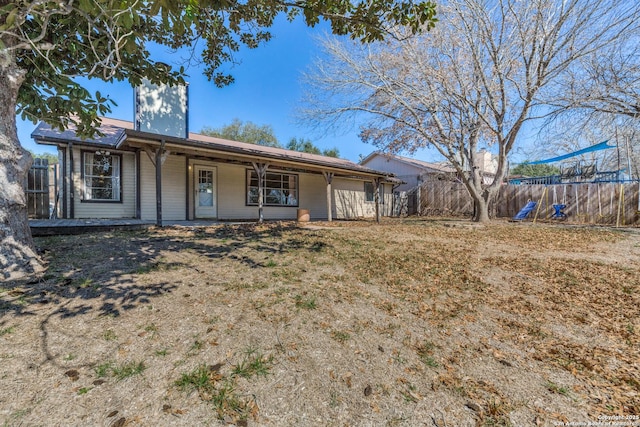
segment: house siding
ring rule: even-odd
[[[163,220],[176,220],[195,219],[194,198],[194,172],[196,164],[215,168],[216,181],[217,220],[258,220],[258,206],[246,206],[246,171],[250,169],[246,166],[209,161],[205,159],[188,159],[180,155],[169,155],[162,167]],[[81,146],[73,146],[73,156],[74,218],[134,218],[136,214],[136,154],[131,152],[111,150],[115,154],[122,155],[122,203],[106,202],[83,202],[82,151],[94,151]],[[298,176],[299,194],[299,206],[264,206],[264,217],[268,220],[296,220],[298,209],[308,209],[313,220],[327,220],[326,182],[322,174],[291,172]],[[375,202],[365,202],[364,180],[335,177],[332,183],[332,218],[337,219],[349,219],[375,216]],[[145,152],[140,154],[140,216],[142,220],[156,221],[155,167]],[[384,185],[384,201],[381,205],[381,215],[391,215],[393,201],[391,185]],[[65,156],[69,170],[70,150],[66,150]],[[72,201],[68,190],[66,196],[68,207]],[[70,189],[68,177],[60,177],[67,180],[67,189]]]
[[[421,174],[425,173],[425,169],[420,168],[392,158],[376,155],[364,164],[362,165],[374,169],[393,173],[398,178],[407,183],[399,186],[396,190],[399,191],[405,191],[416,187],[422,182],[419,182],[418,178]]]
[[[73,180],[74,196],[73,200],[74,206],[74,218],[134,218],[136,213],[136,187],[135,154],[130,152],[122,152],[111,150],[112,153],[121,155],[122,162],[121,167],[121,202],[89,202],[83,201],[84,197],[84,184],[82,176],[82,159],[84,151],[95,151],[95,148],[88,149],[81,146],[74,146],[73,151]],[[69,166],[69,154],[71,150],[67,150],[67,169]],[[67,199],[67,203],[71,203],[70,195]],[[69,168],[66,173],[70,173]]]
[[[245,220],[258,218],[258,206],[246,206],[246,173],[248,167],[223,164],[217,164],[218,170],[218,218],[224,220],[241,219]],[[310,209],[312,218],[326,218],[326,188],[323,177],[319,175],[300,173],[294,173],[298,176],[299,196],[299,206],[263,206],[264,219],[275,220],[292,220],[297,218],[297,208]]]
[[[184,156],[168,155],[162,167],[162,220],[186,220],[186,164]],[[141,218],[145,220],[156,220],[156,187],[155,168],[149,157],[145,154],[141,154]]]
[[[368,217],[375,217],[375,202],[367,202],[365,199],[364,182],[359,180],[351,180],[341,179],[334,182],[333,195],[335,210],[335,217],[338,219],[350,219]],[[383,216],[390,216],[392,209],[392,204],[393,198],[391,185],[383,185],[384,191],[383,200],[381,200],[380,213]]]

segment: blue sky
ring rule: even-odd
[[[257,49],[243,49],[237,56],[241,63],[229,69],[237,82],[225,88],[218,88],[204,77],[197,67],[189,67],[189,131],[199,132],[205,126],[220,127],[231,122],[234,118],[262,125],[267,124],[272,126],[278,139],[284,145],[293,137],[303,137],[311,139],[317,146],[323,149],[338,147],[341,157],[357,162],[359,155],[367,155],[375,149],[372,145],[361,143],[356,129],[344,135],[325,136],[321,137],[294,123],[296,107],[302,96],[300,79],[301,73],[309,67],[319,53],[314,38],[327,32],[328,25],[309,28],[299,19],[290,24],[283,18],[278,20],[272,31],[273,39]],[[133,90],[128,83],[107,84],[93,79],[85,86],[92,92],[99,90],[103,95],[107,94],[118,103],[109,117],[131,121],[133,117]],[[35,127],[31,122],[23,122],[18,117],[18,131],[20,140],[24,147],[36,153],[48,152],[55,153],[55,148],[35,144],[29,135]],[[160,51],[154,59],[168,63],[175,62],[177,56]],[[428,160],[423,152],[422,159]]]

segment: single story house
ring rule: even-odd
[[[58,218],[134,218],[156,222],[204,219],[231,220],[295,220],[302,210],[309,210],[312,219],[332,220],[391,215],[394,188],[403,183],[391,173],[378,171],[346,160],[221,139],[189,132],[185,138],[137,130],[132,122],[104,118],[100,128],[101,136],[83,140],[71,129],[60,132],[41,122],[31,135],[37,143],[57,146],[59,155],[60,178],[56,209]]]
[[[396,191],[408,191],[416,188],[423,182],[429,179],[455,178],[456,172],[453,167],[445,163],[436,163],[423,161],[407,157],[379,152],[373,152],[360,161],[360,165],[374,169],[388,172],[393,174],[405,183],[397,187]]]
[[[405,183],[397,187],[397,191],[409,191],[419,186],[424,182],[430,180],[447,180],[456,179],[458,174],[454,167],[445,162],[428,162],[402,156],[378,152],[373,152],[360,161],[360,165],[377,170],[393,173],[396,177]],[[482,148],[477,154],[479,158],[481,171],[484,180],[486,184],[492,183],[497,169],[497,159],[490,153]]]

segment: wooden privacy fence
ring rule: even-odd
[[[533,219],[536,213],[540,220],[550,219],[555,212],[553,205],[558,204],[567,205],[563,212],[568,215],[568,221],[575,223],[619,225],[628,225],[637,224],[640,220],[638,216],[639,204],[638,200],[640,183],[605,183],[561,184],[555,185],[506,185],[501,189],[495,205],[497,217],[513,217],[530,200],[538,203],[536,210],[529,216]]]
[[[549,220],[555,212],[553,204],[563,204],[567,207],[562,211],[569,216],[567,221],[574,223],[620,225],[629,225],[640,224],[639,204],[640,182],[630,183],[593,183],[542,185],[504,185],[500,188],[494,204],[489,208],[496,218],[512,218],[530,201],[535,201],[538,205],[527,219],[532,220],[537,212],[537,220]],[[473,202],[463,184],[457,182],[441,181],[430,181],[422,184],[418,189],[419,215],[436,215],[473,216]]]
[[[419,211],[421,215],[451,215],[458,216],[462,215],[469,216],[473,215],[473,202],[465,186],[459,182],[442,180],[443,181],[433,180],[431,181],[426,181],[419,187],[418,198],[420,207]]]
[[[47,159],[39,158],[35,158],[34,162],[27,175],[25,182],[25,187],[27,202],[28,214],[29,218],[40,219],[46,219],[50,218],[50,202],[55,196],[55,185],[57,176],[57,165],[49,166]]]

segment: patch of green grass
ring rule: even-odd
[[[220,386],[216,390],[216,392],[212,394],[211,401],[220,419],[224,419],[225,414],[231,414],[233,418],[240,420],[246,420],[250,412],[250,407],[251,401],[242,398],[238,396],[235,390],[235,384],[229,381],[223,381]]]
[[[341,343],[345,343],[347,341],[351,338],[351,336],[348,332],[334,330],[331,334],[332,338]]]
[[[439,365],[433,356],[433,352],[436,346],[433,342],[429,341],[424,341],[424,342],[416,346],[416,351],[418,356],[423,363],[428,366],[435,368],[439,366]]]
[[[246,352],[245,358],[238,364],[233,367],[232,374],[234,376],[239,376],[245,378],[250,378],[254,376],[266,376],[269,372],[270,367],[273,361],[273,356],[265,356],[253,348],[249,348]]]
[[[147,332],[157,332],[158,330],[157,326],[156,325],[152,323],[152,324],[146,326],[144,329]]]
[[[217,414],[219,419],[232,419],[236,422],[240,420],[246,420],[255,408],[255,403],[250,399],[240,396],[236,391],[236,383],[233,375],[229,377],[223,376],[215,369],[210,369],[202,364],[189,373],[183,373],[180,378],[174,384],[183,391],[196,390],[201,398],[203,400],[212,404]]]
[[[336,408],[338,405],[340,401],[338,393],[334,390],[332,390],[331,392],[330,390],[329,401],[329,407],[332,408]]]
[[[392,356],[392,360],[396,363],[400,365],[406,364],[407,360],[406,358],[402,356],[401,352],[398,350],[394,350]]]
[[[83,387],[78,390],[78,395],[83,395],[89,392],[92,388],[93,387]]]
[[[209,375],[210,371],[205,365],[201,365],[189,373],[183,373],[179,379],[175,381],[175,385],[179,387],[183,391],[187,391],[193,389],[199,390],[203,389],[206,390],[214,386]]]
[[[565,396],[569,396],[569,390],[565,387],[559,385],[550,381],[548,381],[545,385],[546,388],[551,392]]]
[[[133,376],[142,374],[146,368],[144,362],[135,362],[131,361],[120,366],[116,366],[111,368],[112,374],[118,381],[120,381]]]
[[[155,355],[158,356],[164,356],[168,355],[168,351],[165,347],[165,349],[157,350],[155,351]]]
[[[98,378],[100,378],[108,376],[111,371],[113,365],[112,362],[106,362],[95,367],[94,370]]]
[[[264,264],[264,267],[271,268],[276,267],[277,265],[276,261],[270,260]]]
[[[294,297],[295,301],[295,307],[303,309],[312,310],[317,308],[316,299],[315,297],[306,298],[300,295],[297,295]]]
[[[88,278],[82,278],[72,284],[76,288],[82,289],[90,287],[93,285],[93,280],[94,279],[86,277]]]
[[[15,331],[15,327],[12,326],[12,327],[5,328],[0,330],[0,336],[2,336],[10,334],[14,332]]]
[[[10,415],[11,419],[18,419],[32,412],[33,408],[26,408],[14,412]],[[10,424],[6,424],[4,425],[8,425]]]
[[[103,339],[105,339],[107,341],[112,341],[117,339],[117,337],[114,331],[110,329],[107,329],[103,334]]]
[[[154,338],[158,332],[158,328],[153,322],[152,324],[145,326],[144,331],[148,333],[150,333],[151,338]]]
[[[118,366],[111,362],[106,362],[95,367],[94,370],[98,377],[103,377],[110,376],[115,377],[119,381],[120,381],[133,376],[142,374],[146,368],[146,367],[143,361],[137,362],[131,361]]]
[[[255,376],[265,376],[269,373],[273,360],[273,356],[266,356],[251,346],[245,351],[242,361],[232,367],[231,372],[227,375],[223,375],[220,371],[222,364],[215,365],[211,367],[200,365],[190,372],[184,373],[174,383],[180,390],[185,391],[196,390],[202,400],[211,403],[220,419],[231,419],[236,422],[247,419],[250,414],[257,412],[254,400],[239,395],[237,391],[237,379],[241,377],[249,379]]]

